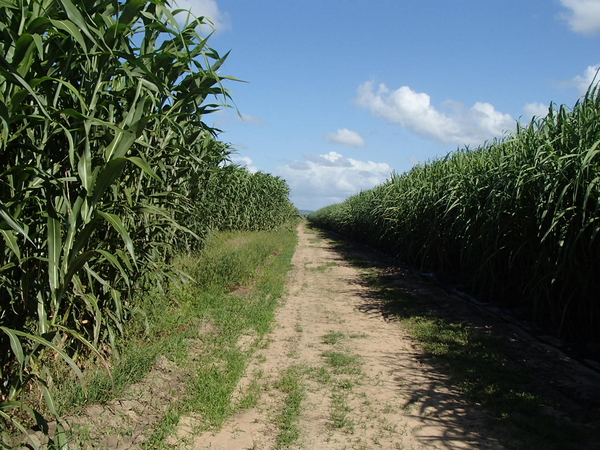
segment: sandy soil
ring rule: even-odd
[[[278,312],[276,328],[269,337],[270,345],[257,354],[240,386],[241,391],[259,374],[263,393],[256,407],[236,415],[216,434],[208,433],[193,437],[193,443],[186,439],[193,449],[273,449],[277,447],[277,437],[280,431],[275,423],[283,405],[284,395],[275,387],[283,372],[291,366],[301,367],[306,394],[299,423],[299,440],[290,448],[299,449],[342,449],[503,448],[486,429],[481,411],[464,401],[445,376],[433,366],[427,363],[419,346],[408,337],[399,323],[385,318],[381,312],[369,306],[373,302],[369,290],[361,283],[358,271],[341,258],[326,240],[317,238],[302,225],[299,229],[299,242],[293,261],[293,268],[289,276],[288,296]],[[333,376],[324,381],[314,374],[327,372],[326,354],[333,351],[352,356],[356,363],[346,372],[328,367]],[[329,337],[338,337],[340,342],[331,343]],[[180,429],[179,437],[184,438],[186,429]]]

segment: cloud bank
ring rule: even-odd
[[[326,133],[324,136],[327,141],[334,144],[338,144],[346,146],[355,147],[361,147],[365,145],[363,138],[357,132],[349,130],[350,129],[339,129],[334,133]]]
[[[574,85],[578,90],[580,95],[585,94],[588,88],[592,83],[594,79],[597,84],[600,80],[600,74],[597,78],[596,74],[600,68],[600,64],[592,66],[588,66],[583,75],[579,75],[573,78],[569,84]]]
[[[545,104],[536,102],[526,104],[523,108],[523,111],[526,119],[528,120],[534,117],[543,117],[547,116],[549,106]]]
[[[562,5],[569,10],[567,13],[560,14],[559,17],[566,21],[573,32],[590,35],[597,34],[600,30],[600,2],[597,0],[561,0]]]
[[[357,104],[371,111],[374,116],[383,118],[391,123],[400,125],[419,135],[445,143],[455,143],[461,145],[476,145],[492,138],[502,136],[505,132],[515,129],[515,121],[509,114],[505,114],[495,110],[494,106],[489,103],[478,102],[468,109],[459,102],[450,100],[442,104],[443,110],[433,107],[429,94],[416,92],[407,86],[403,86],[396,90],[392,91],[384,84],[380,84],[376,89],[373,82],[367,82],[360,85],[355,100]]]
[[[230,28],[230,22],[229,15],[220,10],[216,0],[174,0],[173,9],[183,9],[191,11],[192,15],[196,17],[200,17],[203,16],[210,19],[216,31],[221,31]],[[181,13],[176,16],[181,25],[186,19],[186,13]],[[207,34],[212,31],[210,27],[206,27],[202,26],[202,31]]]
[[[295,161],[277,169],[277,174],[282,176],[288,183],[291,189],[293,202],[301,209],[316,210],[327,205],[344,201],[348,197],[361,191],[370,189],[384,182],[391,175],[392,167],[386,163],[378,163],[370,161],[363,161],[345,157],[341,154],[333,151],[322,155],[304,155],[304,161]]]
[[[250,173],[254,173],[258,172],[259,169],[255,166],[253,165],[253,161],[250,157],[244,156],[234,155],[230,155],[231,164],[235,164],[239,166],[245,167]],[[229,163],[225,163],[226,166]]]

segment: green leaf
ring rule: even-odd
[[[0,0],[0,7],[4,8],[15,9],[19,9],[19,6],[16,0]]]
[[[146,161],[139,157],[131,157],[125,158],[130,161],[142,169],[143,172],[160,182],[162,184],[164,184],[163,180],[154,172],[150,166]]]
[[[129,278],[127,273],[116,257],[111,253],[105,250],[98,249],[97,252],[104,256],[109,263],[114,267],[119,270],[122,276],[127,284],[128,286],[130,283]]]
[[[81,270],[84,265],[94,256],[96,250],[89,250],[79,255],[69,262],[68,268],[65,275],[63,285],[58,297],[60,297],[64,294],[69,287],[69,285],[74,275]]]
[[[133,272],[134,269],[130,259],[127,253],[120,249],[117,249],[116,252],[117,254],[120,258],[125,264],[125,265],[130,272]]]
[[[37,35],[44,34],[51,23],[49,18],[41,16],[32,20],[28,25],[27,32],[33,35]]]
[[[33,243],[26,232],[22,226],[18,224],[16,220],[0,205],[0,217],[2,217],[8,225],[11,228],[23,235],[29,242]]]
[[[0,326],[0,331],[2,331],[10,337],[11,332],[13,334],[35,342],[47,347],[55,351],[73,370],[80,380],[83,380],[83,375],[81,371],[75,362],[63,350],[51,342],[47,340],[40,336],[35,335],[26,333],[16,330],[10,329],[4,326]]]
[[[36,48],[38,52],[38,59],[43,60],[44,58],[44,46],[43,41],[41,36],[37,34],[33,34],[33,38]]]
[[[67,273],[67,266],[70,260],[70,256],[73,248],[76,233],[79,231],[81,224],[79,222],[79,216],[84,199],[82,195],[79,195],[72,206],[68,216],[68,227],[64,244],[64,253],[66,257],[63,260],[61,269],[63,273]]]
[[[17,401],[9,401],[11,400],[7,401],[0,402],[0,411],[4,411],[5,412],[10,411],[14,409],[19,409],[23,407],[23,402]]]
[[[137,19],[140,12],[146,4],[146,0],[128,0],[125,4],[124,8],[118,19],[119,23],[123,24],[128,25],[133,21]]]
[[[57,448],[64,449],[68,449],[70,440],[65,429],[61,423],[57,421],[56,426],[56,430],[54,438]]]
[[[84,119],[92,120],[87,115],[87,104],[80,91],[68,81],[59,78],[47,76],[37,78],[30,80],[30,86],[34,88],[43,83],[50,81],[57,83],[67,88],[79,101],[79,107],[82,109],[79,111],[72,108],[67,108],[60,111],[63,114],[69,115],[78,119]],[[67,129],[59,123],[55,123],[66,131]],[[56,97],[57,101],[60,97]]]
[[[61,230],[61,223],[57,217],[55,212],[50,204],[49,205],[47,216],[47,247],[48,269],[49,283],[52,294],[56,296],[56,291],[59,287],[60,283],[60,256],[62,247]],[[58,301],[56,297],[54,301]]]
[[[93,187],[93,176],[91,164],[91,153],[89,147],[85,148],[81,156],[78,163],[78,174],[81,180],[83,186],[86,190],[89,196],[91,195]]]
[[[52,395],[45,383],[43,385],[43,392],[45,403],[48,408],[48,409],[55,417],[59,417],[55,403]]]
[[[133,242],[129,234],[123,224],[120,217],[114,214],[98,211],[98,214],[106,220],[121,236],[124,241],[125,245],[131,256],[134,261],[136,260],[134,249]]]
[[[25,362],[25,358],[22,346],[16,334],[11,330],[7,328],[6,330],[2,330],[8,335],[11,347],[12,350],[16,357],[18,362],[23,366]]]
[[[98,45],[96,40],[89,28],[82,14],[78,8],[69,0],[60,0],[70,20],[96,45]]]
[[[99,218],[95,217],[78,233],[70,251],[69,264],[78,256],[80,251],[85,248],[92,234],[97,228],[99,223]]]
[[[17,240],[12,231],[11,231],[0,229],[0,234],[1,232],[7,245],[16,256],[19,261],[21,260],[21,255]]]
[[[133,144],[137,138],[135,134],[130,131],[121,129],[116,132],[114,137],[110,144],[106,147],[105,152],[105,160],[108,162],[114,159],[118,159],[122,158]]]
[[[75,330],[70,329],[61,325],[57,325],[56,328],[57,328],[72,336],[78,340],[86,346],[91,352],[95,354],[107,371],[107,373],[112,383],[113,380],[110,366],[105,358],[96,347],[90,342],[81,334]],[[114,382],[113,387],[114,389]]]
[[[31,53],[32,49],[35,45],[32,35],[28,33],[23,33],[17,40],[15,44],[15,48],[11,62],[13,66],[17,67],[17,69],[21,75],[25,75],[27,68],[28,68],[26,63],[23,71],[20,64],[29,57],[27,55]]]
[[[40,448],[33,439],[21,422],[13,416],[8,414],[3,411],[18,408],[23,408],[24,406],[22,402],[6,401],[0,403],[0,417],[3,417],[7,423],[11,423],[16,428],[26,437],[29,442],[29,445],[35,450],[39,450]]]
[[[36,102],[40,109],[47,118],[51,118],[50,117],[46,109],[45,101],[35,93],[29,84],[18,72],[4,57],[0,52],[0,68],[4,69],[4,73],[4,75],[7,79],[14,78],[17,82],[20,85],[31,95]],[[0,69],[1,74],[3,71]]]
[[[92,205],[95,205],[108,189],[121,174],[126,164],[127,160],[126,158],[117,158],[109,161],[97,176],[95,181],[94,190],[92,201]]]
[[[0,272],[2,272],[13,268],[17,266],[14,262],[9,262],[11,263],[5,264],[5,265],[0,267]]]
[[[82,48],[85,53],[87,53],[87,45],[84,38],[79,29],[74,23],[68,20],[56,20],[50,19],[52,24],[57,28],[66,31],[68,35],[72,36]]]
[[[43,292],[39,291],[37,295],[37,302],[38,324],[38,330],[40,335],[45,335],[49,330],[48,315],[46,311],[45,301]]]

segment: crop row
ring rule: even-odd
[[[198,32],[207,20],[200,18],[181,23],[167,1],[109,0],[2,0],[0,10],[0,375],[0,417],[20,428],[24,410],[39,422],[42,418],[21,403],[22,393],[36,384],[45,395],[48,412],[55,412],[46,384],[50,377],[46,361],[59,356],[78,374],[81,355],[96,353],[99,359],[111,350],[132,314],[142,314],[134,300],[149,284],[160,285],[177,276],[169,264],[176,252],[198,250],[211,228],[269,228],[285,222],[296,213],[288,199],[287,184],[268,174],[251,175],[243,168],[225,165],[231,149],[217,139],[218,131],[204,124],[204,116],[222,107],[230,97],[222,82],[235,79],[217,73],[228,55],[220,56]],[[263,205],[261,218],[251,214],[255,205]]]
[[[321,226],[390,252],[402,260],[423,270],[437,272],[483,299],[514,310],[572,339],[600,340],[600,303],[597,296],[600,291],[600,150],[600,100],[597,87],[591,89],[572,109],[551,105],[546,117],[535,119],[527,126],[519,126],[515,133],[473,149],[459,149],[443,158],[419,165],[403,175],[395,174],[383,184],[349,198],[343,203],[326,207],[310,215],[309,220]]]

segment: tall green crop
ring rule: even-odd
[[[216,171],[212,172],[204,188],[204,195],[200,203],[205,212],[208,226],[213,229],[230,230],[262,230],[274,228],[290,221],[298,215],[298,211],[291,203],[289,199],[289,188],[283,179],[263,172],[251,173],[245,168],[229,164]]]
[[[518,129],[515,134],[474,149],[460,149],[443,158],[413,168],[409,173],[393,176],[384,184],[350,198],[341,204],[329,206],[308,217],[316,223],[392,252],[405,261],[424,269],[449,273],[478,295],[510,308],[516,308],[571,339],[599,339],[600,303],[596,301],[600,283],[597,275],[600,271],[600,127],[600,98],[597,86],[571,109],[552,105],[547,116]]]
[[[0,416],[13,421],[10,411],[18,406],[22,390],[36,379],[46,392],[43,348],[51,349],[78,371],[74,358],[84,346],[94,351],[103,344],[112,345],[133,307],[132,294],[143,287],[143,283],[167,275],[169,258],[177,247],[193,248],[204,231],[196,204],[201,182],[226,159],[230,149],[215,139],[215,131],[203,123],[203,116],[215,110],[228,95],[218,72],[227,55],[221,57],[197,31],[204,19],[196,19],[180,28],[166,0],[110,0],[0,0],[0,368]]]

